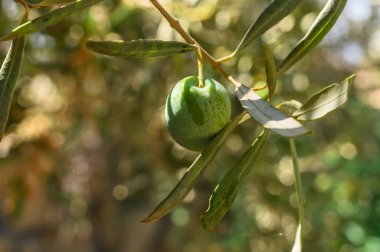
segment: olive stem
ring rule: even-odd
[[[177,19],[173,16],[156,0],[149,0],[169,23],[172,28],[178,32],[187,43],[195,45],[198,47],[202,55],[209,63],[214,69],[220,73],[233,84],[237,87],[239,87],[243,84],[238,81],[232,76],[223,69],[218,61],[211,55],[201,46],[199,44],[181,25],[178,19]]]
[[[217,59],[218,64],[219,63],[226,62],[232,59],[236,56],[236,52],[234,52],[226,56],[219,59]]]
[[[30,9],[29,8],[27,3],[23,0],[13,0],[17,3],[20,3],[25,9],[26,10]]]
[[[204,71],[203,60],[201,48],[197,47],[197,51],[198,67],[198,85],[201,89],[202,88],[205,86],[204,79]]]
[[[37,4],[33,4],[29,3],[24,0],[13,0],[17,3],[19,3],[27,10],[28,10],[32,8],[40,8],[41,6]]]
[[[23,6],[24,10],[24,14],[22,18],[21,24],[22,24],[26,22],[27,22],[30,8],[29,4],[23,0],[13,0],[17,3],[19,3]]]
[[[304,206],[303,199],[302,186],[300,173],[299,168],[298,157],[294,139],[290,137],[289,142],[290,148],[293,164],[295,180],[295,188],[296,190],[297,202],[299,210],[299,217],[300,239],[300,249],[302,249],[302,238],[303,224]]]

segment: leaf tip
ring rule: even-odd
[[[141,220],[139,220],[139,222],[146,223],[152,223],[158,220],[159,219],[151,214],[148,215],[148,216]]]
[[[208,230],[213,230],[216,226],[216,224],[210,221],[208,217],[207,216],[207,212],[206,212],[200,216],[200,219],[203,229]]]
[[[356,74],[353,74],[351,75],[346,78],[349,82],[353,82],[356,78]]]

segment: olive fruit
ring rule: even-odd
[[[189,76],[177,82],[166,99],[165,118],[167,127],[173,139],[182,146],[188,149],[199,152],[210,142],[217,133],[223,129],[230,119],[231,113],[231,105],[228,93],[224,87],[216,81],[210,78],[205,78],[203,86],[200,86],[197,76]]]

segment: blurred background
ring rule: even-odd
[[[27,36],[25,53],[5,136],[0,144],[0,252],[66,251],[79,252],[101,251],[108,252],[214,252],[235,251],[274,252],[291,250],[297,224],[297,210],[291,161],[287,141],[273,133],[256,166],[247,179],[232,208],[219,226],[213,231],[203,230],[198,217],[207,208],[209,196],[218,182],[239,158],[261,129],[252,119],[240,126],[228,140],[214,161],[179,208],[154,224],[139,223],[170,191],[197,154],[183,149],[172,141],[165,127],[163,111],[166,96],[175,82],[189,75],[196,75],[196,58],[193,53],[169,57],[129,60],[100,56],[86,50],[84,44],[87,39],[125,39],[152,38],[183,41],[147,0],[106,1],[65,19],[58,24]],[[350,74],[357,73],[347,106],[316,122],[306,123],[315,134],[297,139],[306,205],[305,210],[304,248],[310,252],[380,252],[380,0],[349,0],[342,16],[324,41],[286,74],[281,77],[274,104],[293,99],[304,102],[314,93],[332,83],[339,83]],[[232,52],[248,28],[270,0],[167,0],[162,2],[206,49],[217,58]],[[308,29],[325,2],[321,0],[304,1],[298,9],[261,38],[273,51],[277,60],[282,60]],[[259,85],[265,80],[261,41],[255,41],[236,58],[224,64],[227,70],[248,86]],[[4,35],[18,25],[23,9],[11,0],[0,0],[0,35]],[[222,82],[230,90],[234,116],[242,110],[233,93],[233,86],[208,66],[205,74]],[[0,42],[0,63],[5,58],[10,42]],[[31,12],[32,19],[50,9],[42,8]]]

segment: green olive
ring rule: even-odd
[[[173,88],[167,98],[165,110],[165,118],[168,129],[173,139],[182,146],[188,149],[199,152],[203,150],[206,145],[210,142],[217,133],[223,129],[230,119],[231,113],[231,105],[229,96],[227,91],[221,84],[214,80],[209,78],[205,78],[203,87],[200,87],[197,76],[189,76],[179,81]]]

